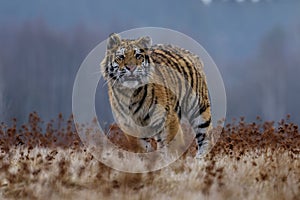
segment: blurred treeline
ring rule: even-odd
[[[60,112],[66,115],[70,115],[72,111],[71,103],[72,101],[72,89],[76,74],[82,61],[94,45],[105,37],[98,35],[94,35],[86,31],[84,27],[79,26],[68,32],[59,32],[51,31],[44,22],[39,21],[32,23],[27,23],[20,27],[14,27],[0,33],[0,42],[2,47],[0,48],[1,90],[2,88],[1,120],[8,120],[14,117],[21,120],[26,120],[28,114],[33,111],[37,111],[46,120],[56,117]]]
[[[59,112],[69,116],[72,111],[72,88],[76,73],[81,63],[88,53],[99,43],[107,37],[110,32],[115,32],[126,30],[124,24],[116,22],[103,30],[99,28],[93,29],[82,21],[65,28],[56,28],[41,16],[18,24],[0,22],[1,26],[0,37],[0,121],[8,121],[14,117],[18,118],[21,122],[25,121],[30,112],[37,111],[45,121],[56,117]],[[179,29],[177,25],[164,23],[166,27],[173,28],[193,37],[205,47],[216,62],[223,77],[226,89],[228,102],[227,113],[227,120],[234,117],[245,116],[249,120],[253,120],[259,115],[266,120],[278,120],[290,112],[293,121],[300,122],[300,86],[299,82],[300,68],[300,19],[296,19],[292,22],[287,22],[288,25],[276,24],[265,30],[261,30],[268,19],[258,21],[255,17],[247,22],[254,32],[246,32],[242,30],[239,35],[239,28],[215,29],[215,37],[209,37],[210,32],[204,32],[206,24],[202,24],[199,33],[187,24]],[[260,31],[260,36],[254,40],[250,35]],[[107,95],[97,94],[100,99],[105,99]],[[151,23],[141,23],[138,25],[151,26]],[[234,39],[229,36],[233,34],[241,37]],[[157,26],[164,26],[164,24],[152,23]],[[111,114],[102,113],[106,118]],[[275,12],[269,16],[274,16],[279,14]],[[117,20],[113,18],[110,23]],[[256,10],[261,13],[261,8]],[[207,18],[207,24],[211,23]],[[127,29],[132,28],[131,24]],[[177,23],[170,19],[165,19]]]

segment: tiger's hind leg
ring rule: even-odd
[[[200,158],[204,156],[207,152],[209,149],[210,145],[210,141],[209,136],[212,126],[210,109],[208,106],[205,111],[196,117],[195,119],[191,120],[191,123],[193,127],[194,131],[196,135],[196,143],[198,148],[196,156],[196,158]]]
[[[198,150],[197,151],[196,158],[200,158],[204,156],[207,152],[208,151],[210,146],[210,142],[208,138],[208,134],[211,128],[211,126],[210,126],[206,128],[203,128],[199,131],[196,134],[196,142]]]

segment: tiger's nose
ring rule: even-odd
[[[136,68],[136,66],[130,65],[125,67],[127,68],[126,69],[130,71],[131,72],[133,72]]]

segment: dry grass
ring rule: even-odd
[[[152,173],[134,174],[120,172],[107,167],[96,160],[85,148],[81,143],[74,129],[72,118],[65,120],[59,114],[58,119],[47,124],[46,130],[41,129],[42,122],[36,113],[32,113],[29,117],[29,122],[18,130],[15,119],[10,127],[2,123],[0,127],[0,145],[1,149],[0,162],[0,199],[134,199],[253,199],[300,199],[300,134],[297,125],[283,120],[275,127],[273,122],[262,122],[258,119],[256,123],[247,123],[242,119],[227,125],[217,143],[209,154],[201,160],[197,160],[192,157],[195,152],[195,146],[191,147],[189,151],[180,159],[164,169]],[[126,144],[120,131],[115,125],[110,139],[125,147],[130,145]]]

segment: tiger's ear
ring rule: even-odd
[[[107,42],[107,50],[113,49],[121,44],[121,39],[119,35],[115,33],[114,33],[110,34],[110,35]]]
[[[145,48],[150,48],[152,44],[152,39],[148,36],[143,36],[145,37],[140,37],[137,41],[137,43],[144,47]]]

